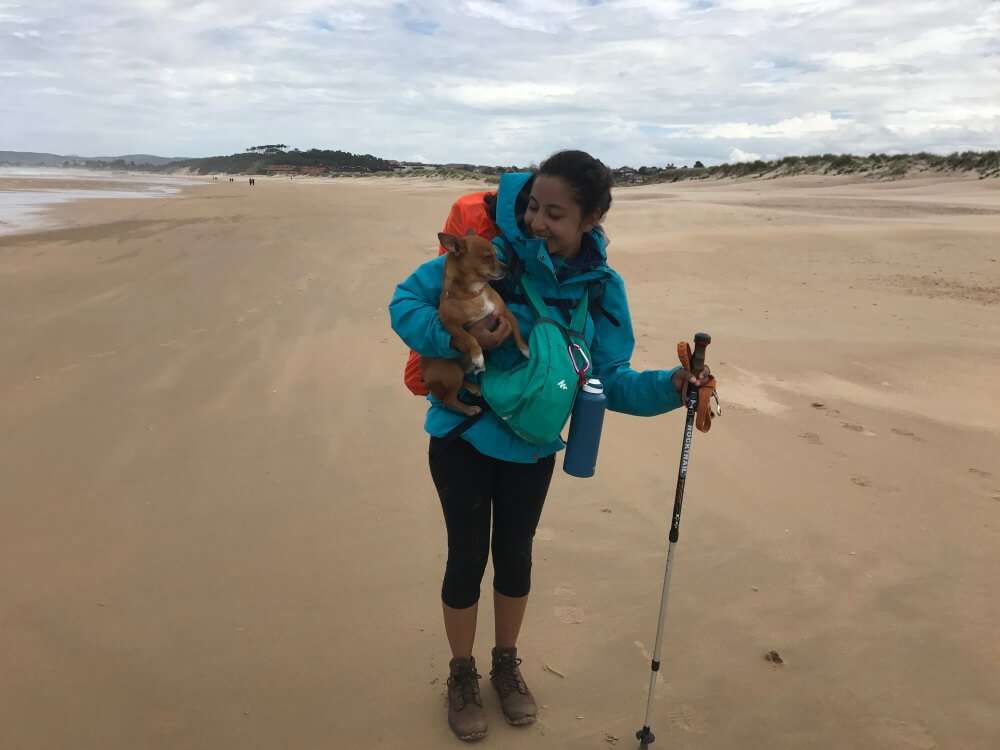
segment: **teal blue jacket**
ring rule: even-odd
[[[655,416],[681,406],[680,398],[670,379],[674,370],[634,371],[630,364],[635,342],[623,279],[607,265],[607,239],[599,227],[586,235],[580,255],[569,261],[549,255],[544,242],[523,233],[514,210],[517,197],[533,175],[529,173],[509,173],[502,176],[497,196],[496,223],[502,235],[493,241],[502,260],[510,251],[516,252],[523,264],[523,273],[529,276],[544,298],[579,300],[590,282],[603,281],[604,292],[600,304],[607,314],[590,312],[584,332],[593,360],[593,375],[603,382],[609,409],[638,416]],[[392,328],[409,347],[424,356],[454,358],[461,356],[450,346],[450,336],[436,314],[443,283],[445,255],[426,262],[398,286],[389,306]],[[534,446],[518,437],[489,411],[461,435],[483,454],[504,460],[530,464],[565,447],[560,439],[546,446]],[[424,429],[432,436],[442,437],[466,418],[442,406],[433,396],[428,396],[430,403]],[[487,356],[487,368],[511,369],[521,359],[511,338]],[[527,303],[507,302],[518,321],[526,341],[529,337],[537,316]],[[568,313],[550,306],[553,317],[568,321]]]

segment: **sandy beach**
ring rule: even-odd
[[[447,726],[444,682],[449,657],[439,610],[445,527],[426,465],[425,404],[401,385],[406,349],[389,328],[386,306],[396,283],[433,253],[450,202],[476,184],[382,179],[240,180],[187,187],[177,197],[81,201],[56,208],[60,228],[0,237],[0,747],[22,750],[460,748]],[[653,727],[661,749],[994,750],[1000,737],[1000,180],[925,177],[892,182],[802,177],[770,181],[681,183],[617,190],[607,224],[611,262],[628,284],[638,343],[634,367],[672,367],[676,341],[707,330],[725,415],[694,442]],[[534,587],[520,644],[524,674],[542,707],[536,726],[508,727],[487,680],[482,685],[491,724],[483,748],[634,748],[645,702],[683,418],[679,411],[653,420],[609,415],[596,478],[577,481],[557,470],[535,543]],[[485,663],[492,643],[490,597],[484,596],[476,656]]]

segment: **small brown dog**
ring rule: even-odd
[[[438,315],[445,328],[452,336],[452,345],[464,355],[461,360],[421,357],[421,372],[428,390],[450,409],[472,416],[481,412],[480,407],[466,404],[457,399],[462,386],[476,394],[479,388],[465,381],[465,372],[479,373],[485,369],[485,356],[476,338],[468,332],[467,327],[491,315],[506,319],[519,350],[526,358],[531,355],[515,317],[507,308],[499,295],[488,282],[501,279],[505,270],[491,242],[470,230],[463,238],[442,232],[437,235],[448,256],[445,262],[443,290],[439,299]]]

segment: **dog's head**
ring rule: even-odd
[[[498,258],[494,247],[490,241],[470,230],[465,236],[461,237],[445,233],[438,233],[439,241],[453,259],[461,275],[471,281],[492,281],[502,279],[506,269]]]

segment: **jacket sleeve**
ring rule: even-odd
[[[615,272],[606,283],[601,305],[621,324],[616,327],[605,315],[594,316],[595,334],[591,350],[595,375],[603,382],[609,410],[639,416],[653,416],[667,412],[681,406],[681,399],[671,381],[672,374],[677,369],[640,371],[632,370],[630,361],[634,351],[635,339],[623,280]]]
[[[440,256],[421,265],[410,276],[397,286],[389,307],[392,328],[408,346],[422,356],[446,358],[457,358],[461,355],[450,344],[451,337],[439,319],[437,308],[442,289],[445,258]]]

